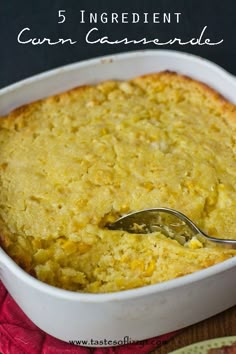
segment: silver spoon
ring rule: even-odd
[[[146,209],[130,213],[121,217],[113,223],[106,225],[107,228],[111,230],[122,230],[131,233],[136,233],[144,234],[160,231],[169,237],[179,241],[179,243],[184,244],[195,236],[198,236],[201,240],[213,242],[226,247],[236,249],[236,240],[216,238],[208,235],[197,226],[186,216],[182,213],[174,209],[161,207],[162,208],[156,208]]]

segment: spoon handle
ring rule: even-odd
[[[208,241],[213,242],[216,244],[223,246],[227,248],[236,249],[236,240],[228,239],[217,238],[212,236],[210,236],[205,233],[201,230],[199,229],[201,235],[203,235]]]
[[[184,214],[174,209],[168,208],[156,208],[159,209],[161,211],[169,213],[178,217],[182,220],[185,221],[192,230],[200,234],[208,240],[208,241],[213,242],[222,246],[233,249],[236,249],[236,238],[235,240],[229,239],[215,238],[217,237],[210,236],[203,231],[195,224],[194,224],[192,220],[190,219]]]

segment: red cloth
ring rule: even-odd
[[[167,341],[177,333],[174,332],[141,342],[114,347],[98,348],[91,348],[79,346],[67,343],[57,339],[47,334],[38,328],[23,312],[8,293],[2,283],[0,281],[0,352],[4,354],[76,354],[133,354],[131,353],[139,354],[148,353]]]

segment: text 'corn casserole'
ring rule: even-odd
[[[125,82],[108,81],[94,86],[84,86],[25,106],[0,119],[0,224],[1,246],[26,271],[46,283],[69,290],[87,292],[112,292],[161,282],[188,274],[225,260],[236,255],[236,251],[216,246],[205,246],[198,242],[184,246],[158,232],[144,236],[106,229],[105,224],[128,212],[153,207],[171,207],[183,212],[205,231],[211,235],[224,238],[235,238],[236,232],[236,106],[228,102],[215,92],[203,84],[171,72],[163,72],[138,78]]]

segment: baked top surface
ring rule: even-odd
[[[70,290],[90,292],[108,292],[132,288],[172,279],[204,268],[236,255],[236,251],[215,247],[184,247],[158,233],[142,236],[107,230],[103,225],[125,213],[141,209],[163,206],[174,208],[183,212],[205,231],[216,237],[235,238],[236,222],[236,159],[235,154],[236,108],[206,86],[190,79],[173,73],[164,72],[134,79],[128,82],[108,81],[95,86],[80,87],[62,94],[39,101],[18,109],[0,120],[0,224],[1,244],[8,254],[28,272],[47,283]]]

